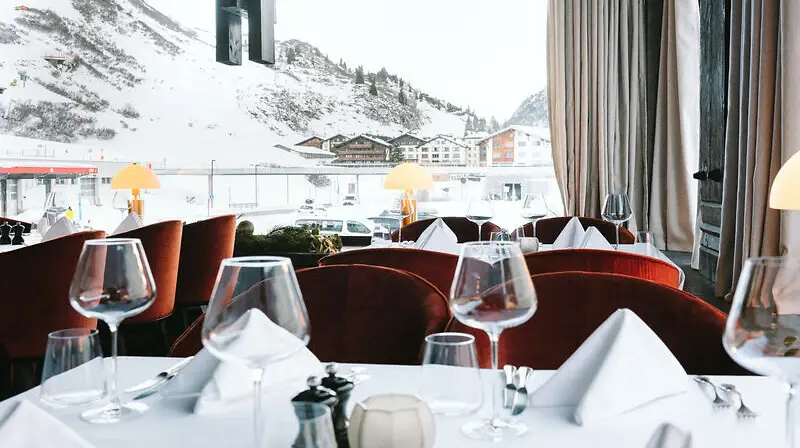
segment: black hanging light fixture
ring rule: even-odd
[[[276,22],[275,4],[276,0],[216,0],[216,38],[217,62],[229,65],[242,65],[242,18],[248,19],[249,61],[270,65],[275,63],[275,43],[274,26]]]

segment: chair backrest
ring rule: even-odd
[[[464,217],[443,217],[441,218],[454,233],[457,237],[459,243],[478,241],[478,226]],[[436,218],[432,218],[423,220],[416,221],[402,228],[402,237],[403,241],[416,241],[419,237]],[[500,227],[490,222],[486,222],[482,227],[480,240],[489,241],[492,232],[498,232],[502,230]],[[398,241],[399,232],[395,231],[392,235],[392,241]]]
[[[577,271],[607,273],[626,275],[657,282],[675,288],[680,287],[680,272],[677,267],[665,261],[651,257],[619,251],[611,251],[587,249],[569,249],[565,250],[553,250],[536,252],[524,255],[529,272],[533,275],[569,271]]]
[[[233,257],[236,223],[236,219],[234,215],[224,215],[184,225],[181,239],[180,260],[178,271],[175,301],[177,305],[190,304],[203,305],[209,301],[222,260]]]
[[[726,318],[725,314],[691,294],[653,282],[616,274],[572,272],[532,275],[538,299],[538,309],[532,318],[523,325],[503,331],[499,345],[499,364],[526,365],[536,369],[555,370],[617,309],[628,308],[638,315],[661,339],[688,372],[696,374],[742,374],[747,373],[728,357],[721,344]],[[490,365],[489,341],[484,333],[466,326],[452,319],[448,331],[466,332],[476,336],[480,365],[486,368]]]
[[[115,235],[114,238],[137,238],[141,240],[156,286],[156,298],[153,304],[141,314],[125,320],[124,323],[143,322],[150,322],[170,316],[174,308],[183,225],[182,221],[164,221]]]
[[[0,351],[13,358],[39,357],[44,355],[48,333],[67,328],[96,328],[96,320],[83,317],[72,308],[69,302],[69,289],[85,241],[105,238],[104,231],[88,231],[76,233],[0,254],[0,276],[3,280],[0,295],[4,308],[0,316]]]
[[[196,319],[175,341],[169,351],[168,356],[171,357],[187,357],[196,355],[203,348],[201,331],[205,316],[205,313]]]
[[[406,248],[375,248],[346,251],[330,255],[320,260],[320,266],[343,265],[357,264],[387,267],[413,273],[432,283],[444,296],[448,296],[455,272],[459,257],[452,254]]]
[[[30,233],[32,228],[32,224],[30,223],[4,217],[0,217],[0,224],[7,222],[11,225],[22,224],[24,227],[24,233]]]
[[[573,217],[555,217],[538,220],[536,227],[536,236],[542,244],[552,244]],[[584,217],[578,217],[584,229],[595,227],[613,245],[616,241],[616,227],[613,223],[599,219]],[[620,244],[633,244],[635,241],[635,236],[627,229],[621,226],[620,231]],[[533,236],[533,226],[531,222],[524,225],[525,236]]]
[[[419,364],[420,352],[426,336],[443,330],[449,319],[449,310],[447,300],[437,288],[417,275],[390,268],[361,265],[344,265],[313,268],[297,271],[297,277],[309,315],[311,326],[311,338],[308,347],[320,360],[355,363],[394,364]]]

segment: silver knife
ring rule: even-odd
[[[509,409],[513,406],[514,400],[517,390],[515,382],[516,367],[511,365],[505,365],[503,369],[505,376],[505,387],[503,390],[503,404],[504,408],[509,408]]]
[[[533,374],[533,369],[524,366],[518,368],[516,374],[517,382],[518,386],[514,398],[514,402],[511,414],[515,416],[520,414],[524,411],[528,404],[528,399],[527,384]]]
[[[136,400],[144,398],[156,392],[159,388],[159,387],[176,376],[194,357],[189,357],[163,371],[154,377],[125,390],[124,393],[129,394],[138,394],[132,399]]]

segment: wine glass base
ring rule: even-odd
[[[124,403],[120,408],[114,408],[111,404],[107,404],[99,408],[89,409],[81,414],[81,419],[89,423],[100,424],[111,424],[135,418],[146,412],[149,408],[146,404],[137,402]]]
[[[488,420],[477,421],[468,423],[462,427],[462,431],[467,437],[478,440],[486,440],[494,442],[498,442],[506,439],[520,436],[526,433],[528,430],[527,426],[522,423],[514,421],[510,421],[499,419],[486,419]]]

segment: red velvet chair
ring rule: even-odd
[[[552,250],[526,254],[525,259],[531,275],[569,271],[577,271],[607,273],[626,275],[657,282],[671,287],[680,288],[680,272],[677,267],[667,262],[651,257],[623,252],[586,249],[569,249],[567,250]]]
[[[204,320],[205,314],[203,314],[194,321],[176,340],[168,352],[168,356],[173,357],[186,357],[193,356],[203,349],[203,346],[201,336],[202,327]]]
[[[542,244],[552,244],[573,217],[554,217],[538,220],[536,228],[536,236]],[[613,223],[599,219],[584,217],[578,217],[585,230],[589,227],[596,227],[605,238],[613,245],[616,241],[616,227]],[[635,241],[635,236],[627,229],[621,226],[620,231],[620,244],[633,244]],[[533,236],[533,227],[532,223],[526,223],[524,227],[525,236],[529,237]]]
[[[472,222],[463,217],[443,217],[442,219],[454,233],[457,237],[459,243],[478,241],[478,226]],[[419,237],[436,218],[432,218],[423,220],[416,221],[402,228],[402,235],[403,241],[416,241]],[[488,222],[483,225],[481,233],[481,240],[488,241],[492,232],[498,232],[502,230],[500,227],[490,222]],[[398,241],[398,231],[392,233],[392,241]]]
[[[366,265],[387,267],[413,273],[432,283],[444,296],[448,296],[452,284],[456,266],[459,258],[457,255],[408,248],[376,248],[347,251],[338,253],[322,258],[319,263],[322,266],[360,264]]]
[[[123,351],[128,355],[163,355],[169,348],[169,339],[167,332],[165,319],[172,313],[175,305],[175,299],[183,226],[182,221],[165,221],[115,235],[114,238],[137,238],[141,240],[156,286],[156,298],[153,304],[141,314],[125,320],[120,327],[120,333],[124,340]],[[151,326],[145,326],[135,330],[133,324],[145,324],[154,323],[158,324],[163,348],[159,350],[153,349],[152,342],[143,340],[151,338],[154,330]]]
[[[509,364],[530,366],[535,369],[555,370],[617,309],[628,308],[637,314],[661,339],[688,372],[694,374],[747,374],[731,360],[722,347],[721,340],[726,321],[726,315],[691,294],[650,281],[614,274],[574,272],[532,275],[538,299],[538,308],[531,320],[521,326],[505,330],[501,335],[499,347],[499,365]],[[453,319],[448,327],[449,331],[466,332],[475,335],[481,367],[490,367],[490,351],[488,338],[483,332],[467,327]]]
[[[41,358],[44,356],[48,333],[67,328],[96,328],[97,320],[84,317],[72,308],[69,301],[69,291],[77,263],[85,241],[104,238],[106,233],[100,231],[86,231],[69,235],[0,254],[0,276],[3,280],[0,290],[0,299],[4,305],[4,312],[0,314],[0,398],[35,386],[40,379],[37,375]],[[17,373],[11,376],[12,365],[17,367]]]
[[[450,318],[447,300],[433,285],[415,274],[389,268],[361,265],[317,267],[298,271],[297,277],[309,315],[311,326],[311,339],[308,348],[322,360],[353,363],[396,364],[418,364],[425,337],[430,334],[442,331]]]
[[[235,215],[224,215],[184,225],[181,239],[180,254],[180,263],[178,269],[175,297],[175,305],[184,316],[184,325],[188,324],[185,314],[188,310],[208,304],[222,260],[233,257],[236,223]]]

